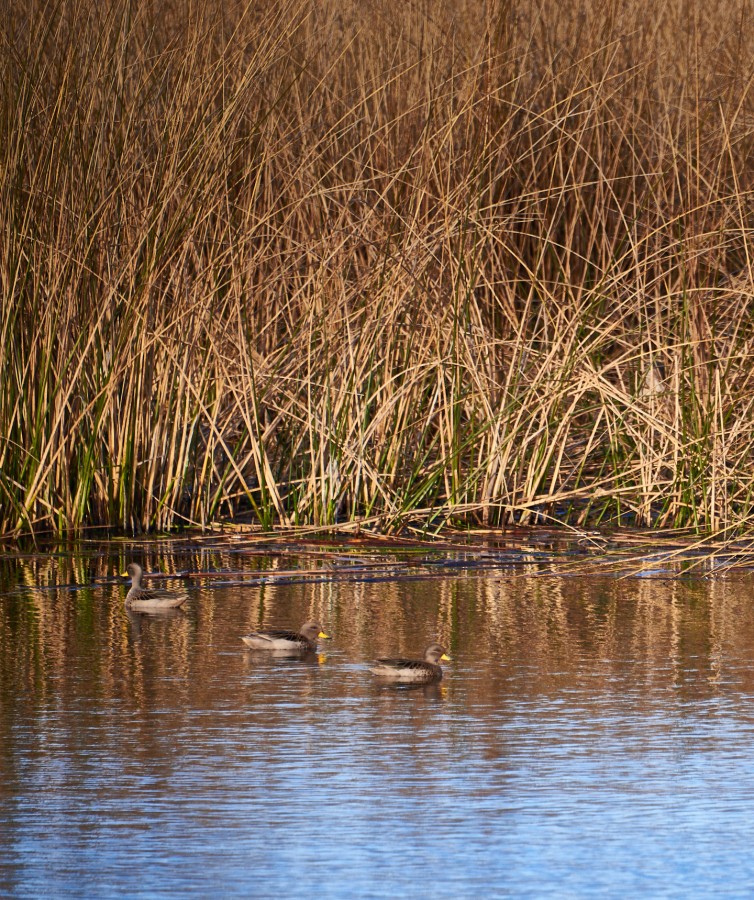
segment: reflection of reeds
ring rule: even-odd
[[[754,486],[751,298],[754,284],[747,238],[751,224],[751,60],[754,31],[725,3],[499,3],[480,16],[458,0],[445,4],[291,0],[246,4],[153,4],[146,0],[50,5],[11,1],[0,57],[0,235],[0,532],[106,524],[136,530],[209,522],[245,511],[263,527],[366,519],[390,528],[412,517],[497,523],[545,514],[575,522],[624,520],[717,530],[735,528],[749,519]]]
[[[212,580],[192,591],[189,612],[172,617],[129,617],[122,604],[126,588],[112,584],[115,559],[98,554],[89,559],[46,556],[0,559],[0,656],[7,662],[0,673],[7,688],[40,705],[61,697],[78,703],[82,691],[94,698],[119,698],[130,711],[158,707],[180,710],[185,702],[221,708],[241,676],[255,670],[238,637],[251,626],[297,622],[312,614],[326,622],[334,640],[323,651],[332,654],[333,682],[345,697],[354,690],[353,671],[379,655],[413,655],[438,636],[449,645],[454,662],[448,666],[447,689],[475,693],[486,702],[500,703],[502,698],[557,692],[587,676],[604,691],[628,680],[639,691],[663,684],[707,695],[732,680],[748,693],[752,687],[754,668],[745,663],[751,655],[754,615],[746,580],[735,574],[726,580],[575,577],[508,569],[494,577],[453,576],[440,580],[359,583],[235,585],[217,587]],[[207,556],[184,548],[180,568],[209,568]],[[239,559],[217,546],[211,562],[220,569],[238,563]],[[157,555],[173,563],[163,545],[154,544],[155,557],[145,552],[145,568],[154,571]],[[9,702],[0,716],[0,732],[13,720],[15,706]]]

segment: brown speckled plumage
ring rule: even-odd
[[[177,608],[184,604],[188,598],[188,594],[149,589],[142,587],[141,582],[143,571],[140,565],[132,562],[127,565],[127,573],[131,578],[131,586],[126,596],[125,603],[127,609],[138,611],[156,611]]]
[[[445,650],[441,645],[435,643],[427,647],[423,660],[418,660],[402,658],[379,658],[369,671],[382,678],[398,681],[416,683],[427,683],[442,680],[442,669],[439,664],[439,660],[449,660]]]
[[[314,621],[307,621],[298,632],[282,629],[265,629],[242,636],[242,640],[252,649],[267,650],[277,650],[299,652],[307,652],[316,650],[318,638],[325,639],[329,636],[324,633],[320,624]]]

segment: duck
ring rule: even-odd
[[[423,684],[440,681],[442,677],[442,669],[438,661],[451,661],[442,645],[434,642],[426,648],[423,660],[418,660],[403,658],[381,658],[376,660],[376,664],[368,670],[372,673],[382,678],[406,683]]]
[[[330,639],[317,621],[308,621],[303,624],[298,632],[282,629],[266,629],[251,633],[242,637],[243,642],[253,649],[262,650],[278,650],[305,653],[317,650],[317,639]]]
[[[130,562],[122,576],[131,578],[131,586],[125,598],[125,605],[127,609],[137,611],[156,611],[172,609],[182,606],[188,598],[188,594],[149,589],[142,587],[141,582],[143,575],[142,567],[138,563]]]

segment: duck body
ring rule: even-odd
[[[432,644],[426,649],[424,660],[419,660],[404,658],[381,658],[368,670],[379,677],[397,682],[419,684],[426,684],[442,680],[442,667],[438,664],[440,660],[450,660],[444,648],[438,644]]]
[[[303,653],[317,650],[317,639],[328,639],[318,622],[309,621],[302,626],[299,632],[282,629],[267,629],[251,633],[242,637],[243,643],[255,650],[284,651]]]
[[[126,596],[125,603],[126,608],[130,610],[151,612],[178,608],[184,604],[188,598],[188,593],[175,593],[144,588],[141,584],[143,573],[141,566],[136,563],[130,563],[127,567],[126,575],[131,577],[131,586]]]

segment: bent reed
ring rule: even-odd
[[[0,38],[0,291],[0,533],[65,532],[97,524],[141,532],[241,518],[265,527],[364,521],[392,530],[409,521],[498,524],[547,516],[569,523],[627,523],[735,532],[752,517],[754,416],[752,181],[754,24],[734,0],[597,4],[584,0],[433,4],[390,0],[264,0],[254,4],[92,0],[72,4],[11,1]]]

